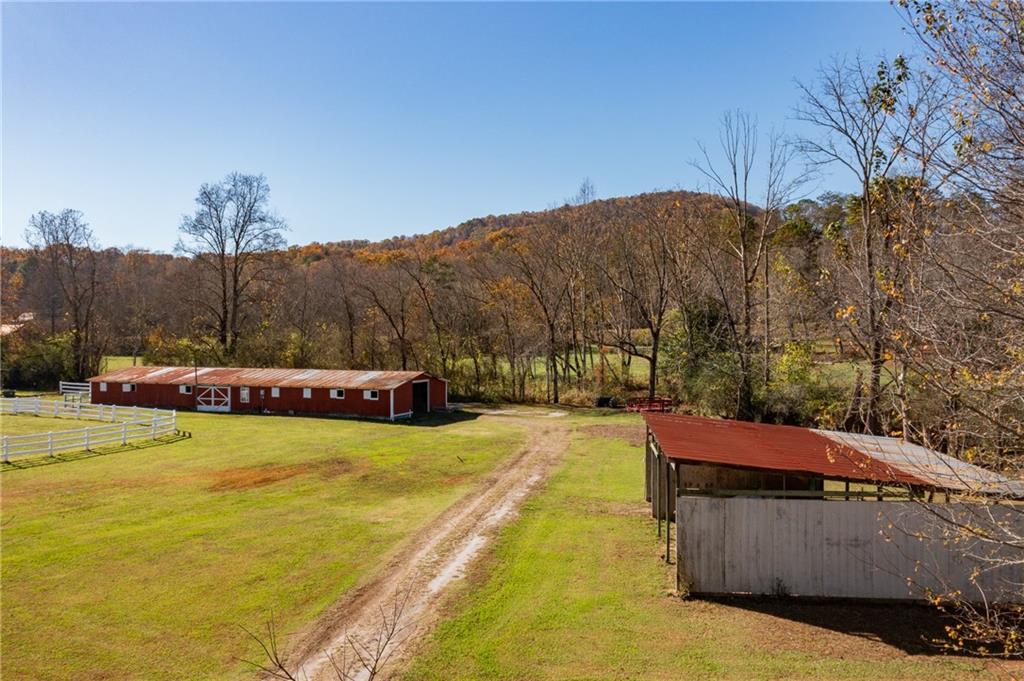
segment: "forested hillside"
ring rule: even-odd
[[[1020,57],[1013,34],[984,7],[967,3],[963,12],[947,16],[926,5],[904,8],[927,56],[918,60],[838,60],[823,68],[817,81],[804,84],[796,115],[811,132],[793,139],[763,133],[743,112],[724,115],[719,140],[693,162],[707,182],[703,192],[672,191],[598,200],[588,181],[564,205],[550,210],[480,218],[426,235],[385,240],[288,246],[286,221],[275,212],[267,177],[234,173],[200,187],[191,214],[178,225],[175,254],[120,250],[98,245],[84,215],[70,209],[35,214],[25,230],[33,249],[3,252],[4,383],[20,387],[51,387],[59,378],[78,379],[97,373],[106,355],[133,355],[148,363],[426,369],[451,379],[451,393],[469,399],[590,403],[597,395],[668,394],[692,410],[740,418],[812,424],[907,436],[959,453],[1020,448],[1024,391],[1024,184]],[[808,198],[811,177],[824,168],[858,190]]]

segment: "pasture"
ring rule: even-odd
[[[3,658],[5,679],[242,679],[254,676],[241,659],[261,659],[241,627],[257,630],[273,617],[285,645],[352,588],[367,584],[448,508],[499,468],[527,441],[526,424],[544,422],[545,410],[514,407],[493,412],[529,417],[533,420],[466,414],[412,425],[294,417],[180,414],[180,425],[195,438],[141,448],[110,448],[95,456],[2,473]],[[525,501],[518,518],[501,530],[463,580],[454,581],[440,609],[437,626],[400,673],[407,679],[717,678],[970,679],[992,677],[986,662],[940,654],[924,639],[941,636],[941,623],[930,609],[914,606],[795,603],[768,599],[682,600],[673,594],[673,568],[658,560],[662,549],[642,497],[641,426],[637,416],[576,409],[555,422],[571,433],[571,446],[552,478]],[[36,428],[48,418],[4,417],[3,430]]]
[[[3,414],[0,418],[0,434],[13,436],[62,431],[81,428],[97,424],[91,421],[81,422],[75,420],[42,416],[23,415],[13,416]]]
[[[491,419],[448,418],[417,425],[309,418],[181,413],[178,426],[193,432],[194,438],[155,446],[112,448],[96,456],[2,472],[3,678],[38,680],[80,678],[157,679],[251,679],[252,672],[239,658],[258,658],[255,645],[240,628],[259,629],[272,616],[283,636],[299,630],[347,591],[362,583],[402,544],[519,448],[525,436],[520,425]],[[33,430],[45,424],[37,416],[4,417],[3,432]]]
[[[518,521],[504,529],[488,559],[472,570],[444,614],[445,618],[402,678],[413,679],[656,679],[704,678],[927,679],[991,678],[988,667],[979,660],[938,655],[922,638],[942,636],[941,622],[924,606],[852,605],[845,603],[791,603],[768,600],[683,600],[673,595],[674,569],[658,559],[664,545],[655,538],[654,524],[642,499],[642,432],[638,417],[574,417],[575,437],[564,464],[539,494],[525,504]]]

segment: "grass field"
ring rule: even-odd
[[[193,431],[194,439],[137,449],[118,449],[100,456],[2,472],[3,679],[209,679],[252,678],[239,658],[259,656],[240,627],[259,628],[272,614],[283,636],[296,630],[374,570],[397,546],[471,487],[521,444],[524,433],[515,424],[482,419],[439,422],[432,427],[325,419],[181,413],[179,427]],[[21,428],[21,418],[39,424],[33,416],[4,419],[5,428]]]
[[[134,365],[132,356],[122,356],[110,355],[104,357],[102,365],[100,368],[101,372],[106,372],[133,366],[144,366],[144,362],[142,357],[136,357]]]
[[[4,679],[252,679],[241,658],[260,659],[241,627],[259,628],[272,614],[285,640],[348,590],[367,580],[392,552],[519,447],[525,435],[514,420],[466,418],[414,425],[304,418],[181,413],[180,427],[193,431],[194,439],[136,449],[114,449],[92,457],[2,472],[2,650]],[[567,460],[456,588],[441,622],[404,673],[405,679],[631,679],[725,678],[930,679],[988,678],[987,669],[977,660],[936,655],[920,638],[942,633],[933,612],[922,607],[802,603],[769,599],[683,600],[672,594],[673,568],[658,560],[662,548],[642,498],[641,430],[639,417],[575,409],[562,421],[575,430]],[[3,430],[36,428],[54,419],[4,417]]]
[[[8,435],[13,436],[30,434],[62,431],[79,429],[100,424],[94,421],[81,421],[73,419],[44,417],[21,414],[19,415],[0,415],[0,435]]]
[[[568,460],[543,492],[527,503],[518,521],[504,530],[487,562],[471,572],[441,624],[405,675],[405,679],[587,679],[591,680],[713,678],[919,679],[984,678],[987,674],[979,661],[931,655],[919,639],[922,631],[937,635],[935,613],[922,607],[788,603],[784,601],[738,599],[732,602],[685,600],[672,596],[674,569],[661,562],[652,520],[641,498],[643,474],[638,419],[624,417],[576,418],[578,429]]]

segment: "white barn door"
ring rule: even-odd
[[[229,386],[221,386],[202,385],[197,386],[196,401],[196,407],[198,411],[219,412],[230,412],[231,404],[231,395]]]

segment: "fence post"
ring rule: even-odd
[[[115,404],[111,409],[111,422],[116,422],[117,420],[117,407]]]
[[[133,419],[138,422],[139,418],[138,411],[139,411],[138,407],[137,405],[133,407]]]
[[[85,449],[86,451],[90,450],[90,439],[91,429],[86,427],[85,432]]]
[[[172,429],[175,433],[177,432],[176,415],[176,410],[172,410]]]
[[[155,415],[151,422],[151,439],[156,439],[157,435],[157,421]]]
[[[9,463],[8,446],[8,436],[2,436],[2,459],[4,463]]]
[[[81,402],[80,400],[75,403],[75,409],[76,419],[80,419],[81,413]]]
[[[41,400],[40,398],[36,398],[34,413],[37,417],[38,416],[41,408]]]
[[[54,454],[54,450],[53,433],[52,431],[48,433],[48,456],[53,458]]]

